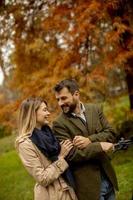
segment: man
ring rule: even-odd
[[[118,189],[116,176],[114,171],[111,165],[110,160],[106,152],[113,148],[113,143],[115,140],[116,135],[111,127],[108,123],[103,114],[100,107],[92,104],[83,104],[80,100],[79,89],[77,83],[73,80],[66,79],[57,84],[54,89],[56,98],[60,107],[61,107],[63,112],[61,114],[53,123],[53,130],[56,135],[60,141],[67,139],[71,140],[75,146],[67,158],[73,173],[75,181],[76,187],[76,192],[79,200],[115,200],[115,195],[114,188]]]

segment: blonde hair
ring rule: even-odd
[[[16,138],[15,145],[17,147],[20,141],[30,136],[31,136],[32,133],[36,125],[36,112],[40,106],[43,101],[47,106],[46,100],[45,102],[42,98],[38,97],[31,97],[27,99],[22,102],[20,106],[18,120],[18,130],[19,136]]]

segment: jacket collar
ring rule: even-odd
[[[81,130],[84,134],[82,135],[87,136],[89,135],[87,134],[93,134],[94,130],[93,124],[94,122],[93,117],[94,119],[93,115],[93,111],[92,107],[87,104],[84,104],[85,111],[84,112],[86,119],[86,124],[81,121],[77,116],[73,116],[71,113],[67,114],[65,114],[63,113],[64,116],[68,118],[67,119],[73,123],[77,128]]]

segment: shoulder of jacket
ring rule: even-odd
[[[21,138],[19,141],[18,146],[21,147],[19,146],[23,147],[27,147],[28,145],[28,147],[32,146],[32,141],[28,138]]]
[[[88,103],[84,104],[86,108],[97,110],[98,110],[102,109],[102,105],[98,103]]]
[[[64,118],[65,120],[65,115],[62,113],[60,113],[54,121],[54,122],[58,122],[63,120]]]

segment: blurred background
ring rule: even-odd
[[[109,121],[116,129],[118,134],[118,138],[123,137],[126,139],[133,135],[133,0],[32,0],[0,0],[0,178],[0,200],[33,200],[33,189],[34,181],[27,173],[23,167],[17,155],[14,145],[15,138],[17,134],[17,118],[18,106],[24,98],[31,96],[40,96],[47,100],[51,114],[51,121],[56,117],[59,111],[54,95],[53,88],[56,83],[65,78],[74,78],[79,83],[82,100],[85,102],[99,103],[103,105],[104,112]],[[131,145],[127,150],[116,152],[113,156],[112,162],[115,168],[118,177],[119,185],[119,192],[117,192],[117,200],[132,200],[133,192],[133,148]]]

